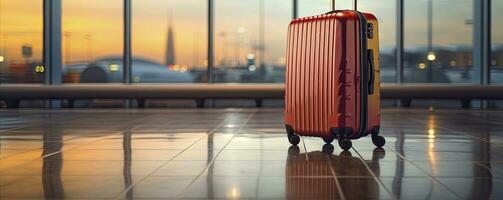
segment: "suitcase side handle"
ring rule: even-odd
[[[368,49],[367,51],[367,55],[368,61],[367,60],[370,69],[369,70],[369,77],[368,90],[368,94],[371,95],[374,93],[375,72],[374,60],[373,51],[372,49]]]

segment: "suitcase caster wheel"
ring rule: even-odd
[[[334,146],[331,144],[325,144],[324,146],[323,144],[322,152],[328,154],[332,154],[334,150]]]
[[[323,141],[327,143],[327,144],[331,144],[333,142],[334,138],[332,137],[326,137],[322,139],[324,140]]]
[[[300,142],[300,137],[297,135],[292,135],[288,137],[288,141],[289,139],[290,144],[295,145],[299,144]]]
[[[352,144],[351,140],[347,139],[342,139],[344,140],[339,140],[339,145],[344,151],[348,151],[352,146]]]
[[[372,141],[374,145],[380,148],[385,145],[386,141],[384,137],[382,136],[376,135],[378,136],[372,136]]]

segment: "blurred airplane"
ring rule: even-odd
[[[119,83],[123,82],[123,69],[122,57],[108,57],[106,58],[102,58],[88,64],[82,63],[69,65],[64,67],[64,80],[73,83]],[[189,73],[185,71],[173,70],[166,66],[164,66],[148,60],[140,58],[134,58],[132,64],[132,83],[189,83],[194,82],[194,77]],[[80,74],[79,78],[76,77]]]

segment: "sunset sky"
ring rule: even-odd
[[[207,29],[206,0],[133,0],[133,53],[135,57],[147,58],[164,65],[166,37],[169,16],[172,15],[175,38],[175,45],[177,62],[191,66],[203,67],[206,59]],[[120,56],[122,52],[123,37],[122,24],[122,0],[63,0],[62,28],[63,32],[63,63],[83,62],[105,56]],[[247,54],[258,54],[259,0],[215,0],[215,65],[237,62],[238,58],[243,63]],[[21,52],[21,45],[33,46],[33,60],[41,60],[42,36],[42,0],[0,0],[0,52],[8,62],[24,62]],[[465,45],[470,46],[472,42],[472,25],[466,22],[472,19],[472,0],[434,0],[434,22],[433,29],[435,45]],[[292,9],[291,0],[265,0],[265,36],[264,41],[265,63],[277,65],[284,63],[285,36]],[[427,32],[426,0],[405,0],[405,48],[425,45]],[[395,0],[360,0],[360,9],[374,13],[379,18],[381,29],[381,47],[390,49],[395,47]],[[323,13],[330,10],[330,0],[299,0],[299,15],[304,16]],[[493,43],[503,43],[503,32],[501,26],[493,26]],[[349,8],[349,0],[337,5],[338,9]],[[494,1],[492,6],[502,8],[502,1]],[[494,18],[503,19],[501,12],[493,12]]]

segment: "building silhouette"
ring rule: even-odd
[[[171,11],[170,13],[168,18],[167,33],[167,40],[166,47],[165,62],[166,66],[174,65],[176,64],[175,53],[174,40],[173,27],[173,23]]]

